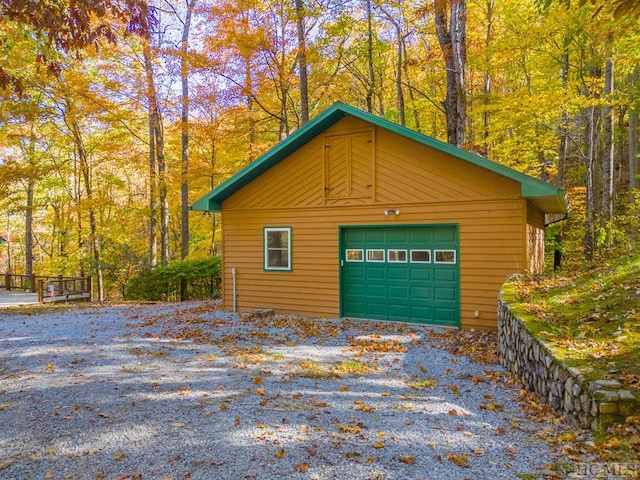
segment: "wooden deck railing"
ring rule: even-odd
[[[43,303],[51,301],[85,298],[91,301],[91,292],[92,288],[90,276],[78,277],[51,276],[41,275],[26,275],[5,273],[4,275],[0,275],[0,280],[5,284],[0,286],[7,290],[19,290],[37,292],[39,302]]]

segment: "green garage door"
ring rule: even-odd
[[[456,225],[437,226],[345,227],[341,229],[341,316],[346,317],[367,318],[459,327],[459,276],[458,253],[458,230]]]

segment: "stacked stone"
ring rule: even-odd
[[[582,428],[590,428],[595,431],[603,431],[615,422],[624,422],[626,417],[640,411],[640,403],[630,391],[623,389],[621,384],[614,380],[587,381],[584,375],[591,372],[589,368],[581,369],[567,366],[555,358],[549,345],[531,334],[524,322],[513,314],[509,305],[500,297],[498,307],[498,354],[500,363],[522,381],[525,388],[535,393],[557,413],[562,414],[575,426]]]

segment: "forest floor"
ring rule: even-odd
[[[596,441],[589,432],[574,430],[521,387],[520,383],[496,363],[495,332],[433,330],[425,326],[366,321],[332,320],[279,316],[264,318],[219,311],[215,302],[200,303],[105,306],[35,306],[0,312],[0,478],[33,479],[103,479],[190,478],[409,479],[432,478],[445,479],[492,478],[497,479],[578,478],[584,467],[615,461],[609,444]]]
[[[513,291],[507,293],[518,301],[513,311],[525,321],[533,333],[551,345],[555,356],[568,365],[578,367],[591,372],[585,375],[588,379],[605,379],[616,380],[638,397],[640,393],[640,254],[567,275],[520,277],[512,282]],[[604,454],[620,459],[637,460],[640,455],[640,415],[627,418],[626,424],[613,426],[599,443],[612,448]]]
[[[554,346],[554,353],[569,366],[590,367],[592,378],[617,380],[640,396],[640,256],[621,259],[617,262],[569,275],[521,278],[514,283],[515,297],[520,304],[518,313],[522,314],[528,326],[540,337]]]

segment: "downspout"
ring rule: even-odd
[[[232,275],[232,287],[233,293],[232,291],[233,301],[233,312],[236,313],[237,307],[237,296],[236,277],[237,271],[236,267],[232,267],[231,271]]]

